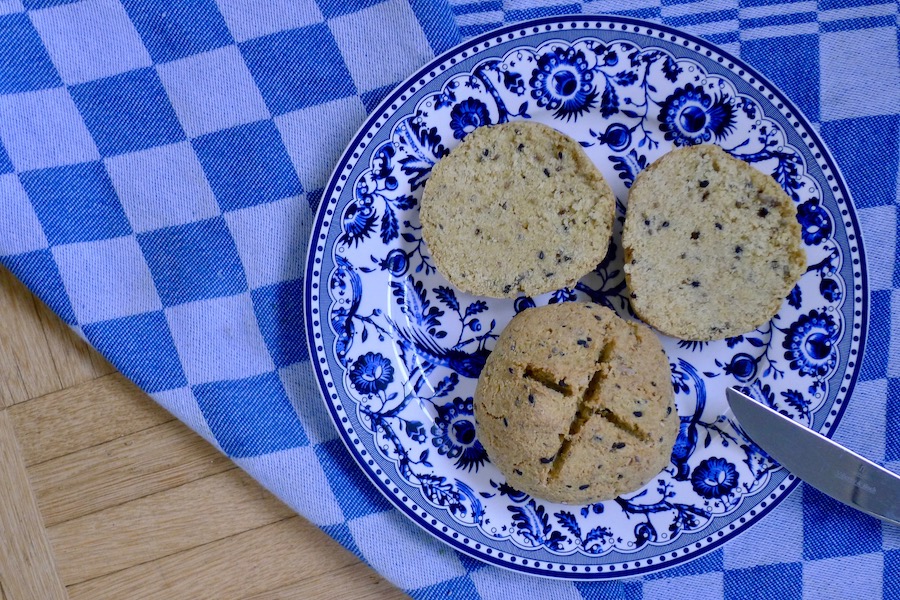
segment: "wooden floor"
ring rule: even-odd
[[[8,272],[0,266],[0,600],[53,600],[63,598],[92,600],[161,599],[307,599],[356,598],[390,599],[407,597],[307,521],[298,516],[135,387],[76,336]]]

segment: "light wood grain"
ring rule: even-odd
[[[7,406],[79,384],[113,372],[114,368],[75,334],[48,308],[31,295],[27,290],[8,270],[0,268],[0,322],[6,326],[0,327],[0,404]]]
[[[0,577],[9,600],[30,600],[37,598],[44,600],[57,600],[67,598],[66,591],[56,571],[52,553],[37,505],[29,484],[27,474],[16,441],[16,436],[6,410],[1,410],[0,415],[0,479],[3,483],[0,487],[0,538],[3,542],[0,546]]]
[[[56,371],[54,362],[32,297],[15,277],[5,269],[0,269],[0,321],[4,326],[0,328],[0,391],[0,403],[7,406],[63,388]]]
[[[340,581],[340,597],[357,600],[401,600],[409,597],[406,594],[386,582],[369,568],[358,562],[328,573],[311,577],[282,588],[249,597],[242,600],[294,600],[304,598],[336,598],[335,580]]]
[[[58,316],[42,303],[35,300],[36,311],[54,366],[62,390],[116,372],[115,368],[81,338],[70,328],[63,325]]]
[[[147,397],[77,338],[66,326],[0,266],[0,446],[0,600],[53,600],[63,598],[126,600],[150,598],[239,600],[244,598],[315,600],[338,598],[402,598],[407,597],[314,526],[295,515],[219,453]]]
[[[153,402],[121,374],[115,373],[8,408],[20,439],[26,464],[30,466],[174,420],[169,413]],[[141,402],[122,402],[123,398],[140,398]]]
[[[236,468],[232,470],[50,527],[46,530],[55,549],[59,574],[66,585],[78,583],[144,562],[156,559],[285,519],[293,514],[290,509],[267,493],[246,474]]]
[[[29,470],[32,485],[46,525],[50,526],[204,478],[234,468],[234,464],[212,446],[177,421],[171,421],[111,441],[37,464]]]
[[[341,548],[330,547],[323,533],[298,516],[223,540],[70,587],[69,592],[72,600],[113,600],[139,597],[143,600],[170,600],[174,598],[189,598],[198,600],[247,597],[282,588],[325,572],[332,573],[358,561],[354,556]],[[329,594],[317,596],[321,598],[343,598],[341,585],[336,578]],[[247,548],[265,548],[265,551],[247,552]],[[311,545],[304,541],[312,539],[317,543]]]

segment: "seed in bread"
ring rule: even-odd
[[[569,302],[528,309],[516,315],[502,332],[477,383],[474,401],[477,435],[493,463],[499,468],[511,486],[546,500],[567,503],[586,503],[608,499],[639,488],[661,472],[669,462],[679,426],[673,403],[673,391],[668,361],[657,336],[646,326],[619,318],[613,311],[596,304]]]
[[[602,261],[608,250],[615,213],[615,197],[605,180],[576,141],[543,124],[525,121],[480,128],[469,134],[451,153],[436,164],[425,187],[420,210],[422,232],[438,270],[459,289],[478,295],[498,297],[532,296],[573,285]]]
[[[751,331],[771,319],[805,270],[806,262],[795,205],[774,179],[712,144],[677,149],[663,156],[639,174],[631,188],[623,234],[626,282],[630,291],[631,307],[642,320],[664,333],[682,339],[703,341],[726,338]]]

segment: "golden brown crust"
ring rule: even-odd
[[[622,320],[610,310],[599,305],[573,302],[528,309],[517,315],[503,331],[479,379],[475,396],[475,414],[479,437],[493,463],[502,471],[510,485],[545,500],[568,503],[584,503],[604,500],[637,489],[660,473],[669,461],[678,430],[669,365],[658,338],[646,326]]]

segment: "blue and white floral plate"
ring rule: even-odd
[[[724,389],[731,385],[745,386],[754,397],[822,433],[831,436],[845,408],[859,368],[867,322],[867,285],[857,218],[845,184],[820,138],[788,100],[751,68],[700,39],[655,24],[624,18],[581,17],[543,19],[508,27],[480,37],[434,60],[394,91],[370,117],[343,155],[323,196],[313,232],[306,274],[306,327],[318,380],[335,424],[352,455],[379,490],[419,526],[456,549],[494,565],[538,575],[572,579],[607,579],[661,570],[704,554],[746,529],[776,505],[799,483],[749,441],[728,417]],[[489,460],[475,434],[472,398],[477,376],[500,331],[515,313],[535,304],[578,300],[602,303],[629,317],[618,237],[629,188],[637,173],[673,147],[712,142],[774,177],[796,201],[810,267],[772,322],[748,334],[709,344],[664,338],[682,428],[667,469],[642,489],[607,502],[578,506],[549,503],[511,488]],[[577,139],[611,184],[619,200],[620,224],[606,260],[573,288],[515,301],[476,298],[455,290],[435,269],[421,235],[417,206],[432,166],[476,126],[534,118]]]

